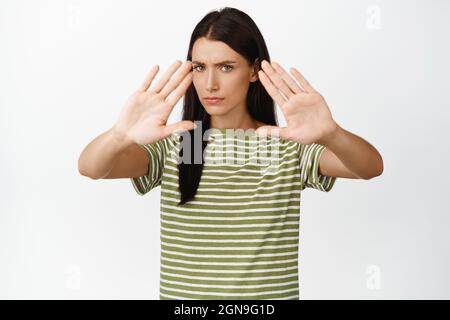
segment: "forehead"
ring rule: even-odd
[[[203,37],[196,40],[193,46],[192,53],[192,61],[196,60],[197,61],[205,63],[215,63],[226,60],[232,60],[238,62],[244,62],[245,60],[240,54],[235,51],[225,43],[221,41],[210,40]]]

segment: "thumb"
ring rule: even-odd
[[[171,125],[167,125],[166,129],[169,135],[173,133],[179,133],[195,129],[196,125],[195,126],[194,122],[187,120],[183,120]]]
[[[272,136],[284,138],[286,136],[287,136],[286,128],[281,128],[277,126],[261,126],[254,132],[260,136]]]

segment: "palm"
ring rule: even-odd
[[[270,133],[301,143],[308,144],[318,142],[331,133],[336,128],[336,124],[333,119],[328,106],[325,100],[303,77],[296,69],[292,68],[293,74],[302,87],[301,87],[276,63],[273,64],[276,70],[265,61],[262,65],[264,71],[259,71],[260,80],[270,95],[280,107],[285,117],[287,123],[287,127],[282,128],[271,126],[264,126],[259,128],[258,131],[268,129]]]
[[[144,144],[152,143],[160,140],[173,133],[193,129],[195,123],[187,120],[178,122],[171,125],[167,125],[168,119],[175,105],[184,94],[192,82],[192,75],[191,70],[192,66],[190,61],[185,61],[182,65],[178,61],[173,64],[156,85],[155,87],[150,87],[156,75],[158,68],[152,68],[144,82],[128,99],[119,116],[114,128],[135,143]]]
[[[164,138],[164,128],[172,110],[169,104],[159,97],[155,96],[150,96],[144,93],[138,91],[131,96],[121,115],[123,121],[128,124],[128,136],[137,143],[143,144],[160,140]]]

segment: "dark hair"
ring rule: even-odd
[[[192,51],[194,43],[198,38],[205,37],[210,40],[222,41],[245,58],[250,65],[256,65],[257,70],[261,70],[261,60],[271,61],[263,36],[254,22],[246,13],[234,8],[225,7],[218,10],[210,12],[202,18],[193,31],[190,40],[187,60],[192,61]],[[259,80],[250,83],[246,99],[248,112],[252,118],[269,125],[277,125],[274,102]],[[194,162],[194,152],[190,152],[192,160],[188,163],[182,162],[178,164],[179,174],[179,187],[181,199],[178,205],[183,204],[193,199],[197,191],[203,169],[204,158],[204,151],[208,143],[202,139],[202,160],[200,164]],[[184,95],[182,120],[201,121],[202,138],[206,130],[210,129],[210,116],[204,108],[192,83]],[[194,130],[200,130],[197,128],[188,132],[190,136],[191,150],[194,150]]]

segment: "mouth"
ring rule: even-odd
[[[225,99],[223,98],[204,98],[205,101],[211,104],[219,104]]]

